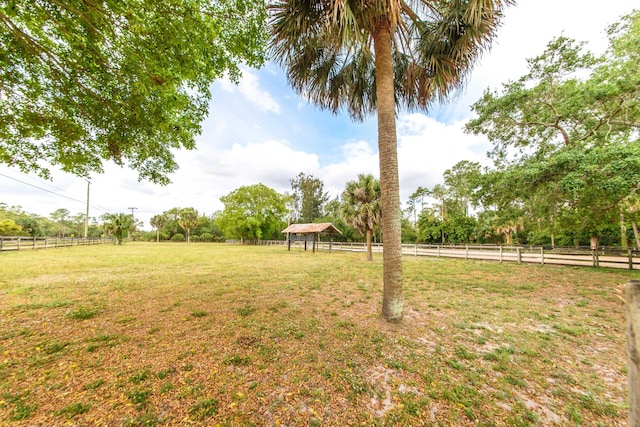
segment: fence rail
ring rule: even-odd
[[[9,251],[31,250],[87,245],[91,245],[112,243],[114,239],[108,238],[81,238],[67,237],[63,238],[41,237],[17,236],[0,236],[0,252]]]
[[[485,245],[445,245],[406,244],[402,245],[403,256],[417,256],[443,257],[504,262],[529,263],[580,266],[604,267],[634,270],[640,270],[640,251],[636,249],[625,249],[613,247],[600,247],[596,249],[584,248],[561,248]],[[315,250],[334,251],[366,252],[366,244],[357,242],[318,242]],[[259,241],[260,245],[286,245],[286,241]],[[371,250],[375,253],[383,253],[383,243],[374,243]],[[291,248],[304,249],[304,242],[292,242]]]

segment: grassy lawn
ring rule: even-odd
[[[618,426],[627,425],[627,376],[624,334],[624,308],[617,292],[633,275],[624,271],[405,257],[405,320],[398,326],[381,321],[382,277],[381,257],[368,264],[364,254],[291,252],[281,247],[248,247],[208,244],[144,244],[80,247],[0,254],[0,425],[99,425],[342,426],[346,425],[427,426]]]

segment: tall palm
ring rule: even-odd
[[[272,30],[271,47],[277,61],[286,67],[289,81],[293,88],[315,103],[336,113],[345,108],[354,119],[360,120],[370,113],[377,112],[379,160],[383,219],[382,229],[385,244],[383,257],[384,287],[382,316],[393,323],[402,319],[403,306],[402,285],[401,211],[400,207],[395,114],[396,108],[425,109],[435,100],[443,98],[453,89],[458,88],[478,55],[487,47],[496,30],[503,7],[513,0],[274,0],[270,7]]]
[[[375,227],[380,225],[381,221],[380,198],[380,182],[371,175],[360,174],[357,181],[351,181],[347,183],[346,188],[342,195],[342,203],[340,209],[340,215],[343,221],[350,224],[361,233],[366,235],[367,249],[367,260],[372,261],[372,252],[371,239]]]
[[[156,241],[159,242],[159,230],[166,224],[167,220],[166,216],[160,214],[154,216],[150,219],[150,223],[152,227],[156,228]]]
[[[190,230],[198,225],[198,212],[193,208],[184,208],[179,211],[178,224],[185,230],[188,244],[190,242]]]

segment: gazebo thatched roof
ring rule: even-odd
[[[283,233],[306,234],[316,233],[337,234],[343,234],[331,223],[311,223],[307,224],[293,224],[288,227],[281,232]]]

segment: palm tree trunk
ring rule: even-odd
[[[403,312],[402,277],[401,216],[400,206],[395,106],[390,26],[388,21],[381,19],[374,33],[375,68],[378,126],[378,139],[380,174],[382,223],[382,231],[384,240],[383,261],[383,300],[382,315],[384,319],[390,322],[398,322],[402,320]]]
[[[373,261],[372,250],[372,240],[371,235],[372,237],[372,230],[367,228],[366,233],[367,255],[367,259],[369,261]]]
[[[635,220],[632,220],[632,226],[636,243],[636,249],[639,249],[640,251],[640,238],[639,236],[637,224]]]
[[[159,242],[159,227],[157,230],[156,238],[156,242]]]

